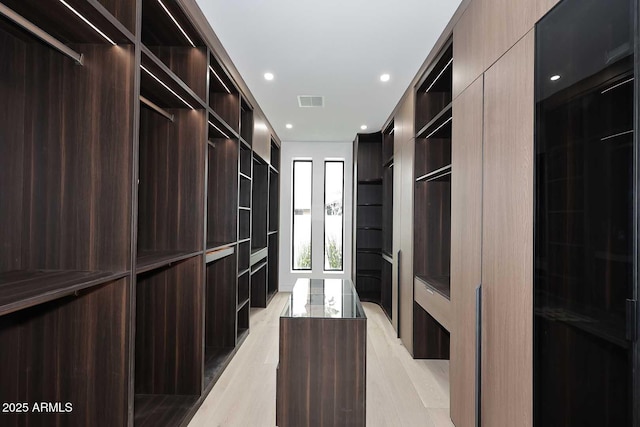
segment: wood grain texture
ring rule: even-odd
[[[237,140],[221,139],[215,139],[212,145],[208,145],[207,208],[207,242],[221,242],[228,243],[237,241],[237,218],[238,194],[238,157],[239,149]]]
[[[133,99],[131,95],[134,76],[133,49],[126,46],[116,49],[99,45],[83,46],[85,66],[79,67],[61,55],[43,46],[35,44],[28,47],[26,61],[26,95],[24,133],[24,163],[22,244],[22,268],[71,269],[122,271],[129,267],[131,187],[128,182],[132,169],[131,149],[133,129]],[[78,120],[78,111],[95,111],[99,113],[85,115]]]
[[[140,136],[138,218],[138,250],[202,250],[203,217],[204,171],[206,139],[206,120],[203,111],[175,109],[169,111],[176,116],[172,123],[159,115],[147,109],[140,109]]]
[[[400,163],[399,174],[394,176],[394,183],[397,187],[395,191],[400,197],[399,209],[397,234],[400,238],[400,245],[398,249],[401,253],[400,260],[398,264],[399,272],[399,282],[397,286],[399,312],[398,316],[400,324],[399,329],[401,340],[411,355],[413,352],[413,308],[414,304],[413,291],[413,217],[412,213],[414,208],[413,202],[415,141],[414,120],[414,96],[410,95],[396,117],[396,128],[401,127],[401,142],[395,144],[400,148],[400,153],[394,157],[394,164]]]
[[[135,34],[136,3],[129,0],[96,0],[104,7],[121,23],[133,34]]]
[[[206,100],[207,92],[207,79],[208,71],[207,52],[205,48],[198,48],[175,46],[147,46],[163,63],[191,88],[194,93],[203,100]]]
[[[481,36],[484,26],[482,18],[486,0],[472,0],[454,28],[453,35],[453,99],[457,97],[479,76],[485,71],[485,67],[483,54],[484,50],[484,42]]]
[[[475,361],[476,337],[475,333],[476,319],[475,289],[481,283],[482,255],[482,185],[483,97],[484,81],[482,76],[470,86],[454,101],[453,108],[452,176],[451,271],[451,303],[452,307],[450,379],[451,383],[451,417],[457,427],[475,427],[475,388],[472,379],[476,377]]]
[[[205,318],[205,347],[210,348],[235,347],[236,331],[237,279],[236,256],[233,254],[224,258],[206,265]]]
[[[23,190],[25,183],[24,153],[25,123],[26,60],[27,48],[24,43],[4,31],[0,31],[0,49],[3,53],[4,60],[0,62],[0,74],[3,78],[3,85],[0,91],[2,95],[0,106],[0,181],[1,185],[0,198],[0,223],[12,225],[0,227],[0,272],[8,271],[22,268],[22,228],[26,216],[23,210]],[[27,168],[26,173],[28,178],[29,172]]]
[[[426,311],[416,302],[414,302],[413,321],[414,322],[413,329],[414,336],[413,351],[413,357],[419,359],[439,359],[448,360],[450,356],[450,334],[437,320]]]
[[[545,16],[554,6],[558,4],[560,0],[537,0],[536,3],[536,9],[537,13],[536,18],[536,22]]]
[[[253,115],[253,119],[248,121],[249,125],[253,127],[252,146],[255,153],[263,159],[266,163],[270,163],[271,147],[271,134],[266,124],[267,120],[265,116],[254,110]]]
[[[415,301],[428,313],[450,333],[453,317],[452,312],[451,301],[439,293],[431,290],[417,278],[414,282],[414,289]]]
[[[0,413],[0,425],[5,426],[70,426],[85,425],[110,427],[127,425],[128,380],[128,306],[129,284],[126,278],[78,294],[78,297],[69,297],[0,317],[0,402],[29,402],[31,408],[35,402],[72,402],[73,413],[44,413],[14,414]]]
[[[209,105],[213,110],[219,116],[236,132],[240,132],[240,105],[239,96],[237,93],[217,92],[210,90],[209,93]],[[215,76],[211,76],[210,79],[215,79]]]
[[[484,123],[484,153],[482,273],[483,293],[482,362],[482,424],[490,426],[516,426],[527,427],[532,425],[532,394],[533,300],[533,152],[534,118],[534,35],[533,30],[485,74]]]
[[[204,307],[202,256],[197,256],[170,267],[139,275],[137,279],[136,296],[136,351],[135,390],[136,394],[169,394],[200,395],[203,370],[202,311]]]
[[[324,319],[302,318],[280,318],[280,328],[279,363],[277,373],[277,425],[281,427],[296,426],[364,426],[366,419],[366,344],[367,319]]]

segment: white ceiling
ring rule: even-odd
[[[351,141],[364,123],[368,126],[367,132],[380,130],[458,6],[461,0],[196,0],[280,138],[284,141]],[[325,97],[325,108],[299,108],[297,95],[319,95]],[[384,72],[391,75],[390,82],[382,83],[379,78]],[[272,72],[276,78],[269,83],[263,76],[265,72]],[[293,129],[286,129],[285,123],[292,123]]]

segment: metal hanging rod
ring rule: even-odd
[[[74,60],[78,65],[83,65],[83,55],[75,51],[45,31],[0,2],[0,14],[9,19],[24,29],[60,52]]]
[[[141,95],[140,96],[139,98],[142,103],[146,105],[150,108],[158,113],[172,122],[174,122],[174,115],[168,112],[164,109],[160,107],[148,99]]]

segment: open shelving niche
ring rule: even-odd
[[[453,44],[449,41],[417,86],[415,117],[416,134],[415,151],[414,238],[414,273],[417,285],[425,286],[430,293],[436,293],[449,300],[450,295],[451,221],[451,160],[452,112]],[[414,313],[414,349],[416,357],[449,359],[449,332],[416,302]]]
[[[395,132],[394,121],[391,122],[382,133],[382,158],[383,162],[382,189],[382,252],[381,289],[380,304],[389,319],[393,318],[392,296],[393,276],[393,195],[394,167],[394,136]]]
[[[357,162],[356,227],[356,249],[355,283],[356,289],[361,300],[381,304],[382,284],[382,268],[383,262],[382,255],[383,227],[382,219],[383,205],[383,169],[382,146],[382,132],[367,134],[358,134],[355,145]]]
[[[181,422],[200,398],[203,386],[203,344],[206,286],[203,270],[203,239],[206,185],[208,179],[205,166],[209,160],[216,161],[217,152],[207,143],[208,139],[218,142],[209,129],[211,120],[205,105],[207,81],[207,49],[176,2],[168,1],[162,3],[181,26],[180,30],[158,1],[144,0],[142,6],[142,49],[140,79],[140,122],[138,152],[138,187],[135,339],[134,426],[176,425]]]
[[[278,291],[279,287],[279,213],[280,181],[279,177],[280,161],[280,147],[275,140],[271,139],[270,158],[269,183],[269,193],[268,232],[268,244],[267,299],[267,304]]]
[[[116,12],[129,23],[135,15],[135,7],[107,8],[96,2],[77,4],[75,9],[104,33],[109,40],[95,32],[75,14],[58,1],[42,9],[37,1],[7,1],[0,5],[0,42],[3,52],[0,68],[3,83],[0,87],[0,222],[0,349],[0,401],[7,402],[73,401],[73,414],[29,413],[29,424],[67,423],[76,418],[95,426],[124,425],[127,421],[129,372],[128,359],[131,252],[130,245],[133,112],[136,107],[130,90],[135,80],[135,52],[132,34],[111,15]],[[0,424],[9,426],[25,424],[25,414],[0,414]],[[96,109],[105,103],[113,107],[110,115],[98,114]],[[109,411],[96,411],[95,407],[108,407]]]

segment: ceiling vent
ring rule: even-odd
[[[300,95],[298,97],[299,107],[304,108],[311,108],[324,107],[324,96],[316,96]]]

